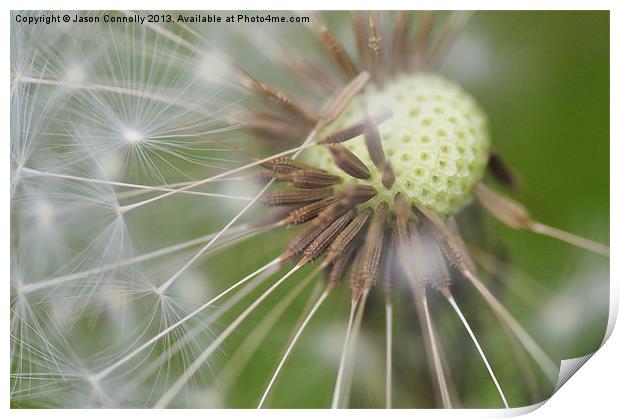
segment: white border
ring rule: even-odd
[[[412,2],[385,0],[380,2],[363,0],[338,2],[321,0],[289,2],[264,0],[259,4],[247,1],[231,0],[209,4],[204,1],[174,0],[175,2],[156,0],[149,1],[115,0],[87,2],[72,0],[57,1],[52,4],[43,1],[24,0],[8,5],[15,9],[80,9],[86,5],[94,9],[170,9],[172,5],[176,9],[250,10],[258,8],[276,10],[305,9],[341,10],[358,9],[375,9],[379,6],[384,9],[432,9],[513,10],[517,9],[546,10],[558,9],[579,10],[594,9],[611,11],[611,116],[611,139],[611,185],[618,185],[618,146],[619,137],[617,117],[620,113],[618,102],[620,96],[619,85],[614,77],[620,70],[618,63],[618,49],[620,14],[617,1],[591,0],[586,2],[573,0],[555,1],[546,0],[532,1],[420,1]],[[541,408],[531,413],[531,417],[540,419],[561,417],[565,419],[589,415],[598,418],[618,417],[617,382],[620,372],[617,356],[620,351],[620,339],[617,332],[607,342],[577,374],[570,380]],[[289,418],[292,413],[299,418],[314,417],[318,414],[339,418],[376,416],[387,411],[357,410],[326,411],[298,410],[272,410],[264,411],[242,410],[183,410],[179,411],[129,410],[119,410],[112,412],[108,410],[11,410],[8,414],[21,417],[28,417],[40,414],[61,418],[82,418],[86,414],[91,418],[106,418],[113,414],[118,417],[157,418],[174,414],[179,417],[213,415],[220,419],[243,416]],[[1,257],[5,290],[4,301],[9,299],[10,258],[9,253],[9,187],[8,176],[10,172],[9,155],[6,151],[0,155],[2,170],[6,177],[2,185],[0,215],[5,223]],[[617,220],[612,217],[610,230],[612,255],[611,266],[610,320],[607,337],[611,334],[618,310],[620,272],[618,272],[616,239],[619,226]],[[7,9],[4,19],[0,20],[3,34],[2,55],[4,62],[5,97],[1,103],[4,125],[4,147],[8,147],[10,117],[8,100],[10,72],[9,54],[9,14]],[[498,411],[476,410],[449,411],[395,410],[388,414],[410,418],[412,414],[417,418],[440,417],[467,417],[478,418],[498,416]],[[0,391],[3,396],[5,410],[9,405],[9,309],[1,309],[1,336],[5,343],[0,350],[5,373],[0,385]],[[611,214],[620,214],[617,194],[611,190]],[[526,413],[517,409],[513,414]]]

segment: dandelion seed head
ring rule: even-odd
[[[138,130],[134,129],[129,129],[124,132],[124,136],[125,140],[131,144],[135,144],[140,142],[143,140],[143,136]]]
[[[397,193],[403,193],[412,204],[422,205],[444,215],[454,214],[472,199],[472,188],[481,179],[487,162],[490,141],[485,114],[472,97],[456,84],[438,75],[422,73],[402,76],[380,89],[370,86],[344,110],[343,114],[333,125],[333,132],[365,119],[362,102],[366,104],[371,117],[387,109],[393,112],[395,116],[378,125],[386,156],[392,163],[396,177],[395,186],[388,190],[382,184],[381,169],[373,166],[362,135],[346,142],[346,146],[371,169],[371,179],[361,180],[348,176],[334,166],[327,150],[318,148],[309,150],[302,156],[306,162],[316,167],[345,177],[349,182],[371,184],[378,192],[377,196],[368,202],[367,206],[374,206],[383,199],[392,200]]]

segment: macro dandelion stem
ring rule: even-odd
[[[217,382],[217,388],[226,390],[233,386],[236,380],[251,360],[251,358],[259,348],[264,341],[268,334],[277,324],[281,317],[299,295],[308,285],[310,281],[314,279],[314,275],[307,275],[304,279],[299,282],[285,297],[276,304],[262,320],[259,326],[252,331],[244,341],[243,345],[230,357],[224,369],[219,375]],[[297,324],[300,325],[303,321],[316,300],[322,292],[323,285],[317,281],[305,307]]]
[[[237,221],[253,204],[257,202],[264,192],[269,188],[270,184],[269,184],[262,188],[260,192],[240,211],[203,247],[193,255],[191,259],[187,262],[173,275],[159,287],[159,292],[164,293],[199,257],[200,257]]]
[[[462,323],[474,344],[480,356],[483,361],[488,372],[501,398],[502,402],[507,410],[509,406],[503,391],[487,359],[475,335],[466,319],[448,288],[442,288],[441,291],[452,307]]]
[[[173,188],[161,186],[153,186],[129,183],[106,180],[98,179],[94,179],[71,175],[41,171],[24,167],[20,169],[27,174],[57,178],[77,181],[81,182],[99,184],[138,189],[142,189],[148,191],[162,191],[166,192],[175,191]],[[192,195],[210,197],[215,197],[228,199],[248,201],[252,199],[251,197],[225,194],[203,192],[186,190],[187,191],[181,191],[181,193]]]
[[[463,273],[479,292],[492,310],[502,322],[504,322],[516,336],[524,347],[540,367],[550,382],[555,384],[557,380],[559,371],[556,365],[519,323],[474,274],[469,271]]]
[[[592,252],[597,253],[603,256],[610,257],[610,247],[596,242],[556,228],[535,221],[531,226],[531,230],[536,233],[560,240],[565,242]]]
[[[286,350],[276,368],[258,404],[257,408],[262,408],[266,399],[280,372],[292,351],[295,345],[310,321],[318,310],[329,294],[329,291],[324,291],[320,296],[302,323],[297,330]]]
[[[336,410],[339,406],[341,395],[341,388],[343,384],[344,375],[349,353],[349,347],[356,309],[359,301],[358,299],[352,300],[346,332],[342,350],[339,365],[336,381],[333,393],[331,408]]]
[[[303,266],[302,264],[297,264],[255,300],[206,348],[168,389],[155,405],[156,408],[165,408],[174,398],[210,356],[219,346],[272,292],[289,278]]]
[[[391,299],[386,298],[385,314],[386,318],[386,368],[385,387],[386,395],[385,393],[386,408],[391,409],[392,407],[392,373],[393,363],[392,359],[393,353],[393,305]]]
[[[21,286],[20,291],[25,294],[42,289],[58,286],[68,282],[74,281],[135,264],[141,263],[192,247],[203,243],[210,240],[219,233],[215,232],[194,239],[179,243],[113,263],[109,263],[99,267],[66,275],[59,276]],[[222,243],[216,248],[210,250],[218,249],[222,246],[231,244],[240,239],[248,238],[260,233],[276,227],[280,223],[276,223],[262,227],[256,227],[252,228],[250,224],[242,224],[228,231],[226,236],[235,236]]]
[[[428,300],[426,292],[423,288],[417,290],[415,298],[418,300],[422,310],[422,321],[425,326],[426,333],[428,336],[428,340],[431,352],[430,355],[433,362],[433,366],[437,380],[443,405],[447,408],[452,408],[452,403],[439,349],[435,334],[435,329],[432,320],[428,304]]]

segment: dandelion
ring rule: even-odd
[[[477,366],[493,396],[476,407],[510,408],[525,404],[522,392],[530,392],[529,402],[541,401],[541,384],[547,393],[557,381],[558,363],[532,336],[480,272],[495,269],[494,249],[470,244],[467,232],[477,228],[466,210],[475,204],[500,223],[523,234],[547,236],[608,258],[609,247],[531,218],[526,208],[508,195],[520,187],[519,177],[494,146],[487,116],[475,97],[439,71],[471,13],[393,12],[354,12],[346,19],[349,35],[336,34],[317,12],[303,25],[290,26],[296,41],[287,44],[283,26],[236,26],[230,38],[205,35],[201,27],[179,21],[138,25],[102,24],[93,33],[74,23],[30,29],[13,24],[11,91],[12,243],[11,395],[14,406],[87,407],[167,407],[274,406],[295,358],[315,323],[322,324],[313,361],[330,382],[321,398],[322,407],[342,408],[355,405],[357,394],[373,394],[370,404],[388,407],[459,407],[467,381],[458,376],[473,371],[454,363]],[[502,371],[500,357],[481,329],[496,328],[522,371],[516,378]],[[245,56],[229,45],[240,34],[256,47]],[[273,64],[273,73],[260,77],[253,67],[261,58]],[[268,366],[253,362],[264,351],[270,353]],[[459,345],[445,343],[448,336],[460,336]],[[315,367],[306,362],[298,379]],[[479,298],[481,313],[467,301]],[[241,403],[229,401],[230,394],[241,394]],[[207,225],[220,225],[216,231],[202,231]],[[293,80],[294,90],[278,79]],[[302,393],[294,401],[304,407]],[[309,45],[308,55],[298,45]]]

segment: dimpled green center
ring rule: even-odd
[[[381,184],[381,171],[374,166],[369,156],[362,135],[343,143],[366,164],[372,173],[370,179],[362,180],[351,177],[338,168],[326,147],[313,147],[303,153],[302,160],[316,167],[341,176],[345,180],[339,186],[352,183],[369,184],[376,188],[379,193],[367,205],[374,205],[383,200],[392,201],[395,194],[401,192],[407,196],[411,203],[425,206],[444,216],[453,214],[470,201],[473,187],[482,177],[487,162],[490,143],[486,116],[473,98],[456,84],[438,75],[417,73],[413,75],[404,75],[385,85],[381,90],[371,85],[349,104],[340,117],[321,133],[319,138],[362,121],[365,117],[359,99],[364,99],[371,116],[390,110],[394,115],[378,127],[386,157],[392,163],[396,177],[395,185],[389,191]]]

